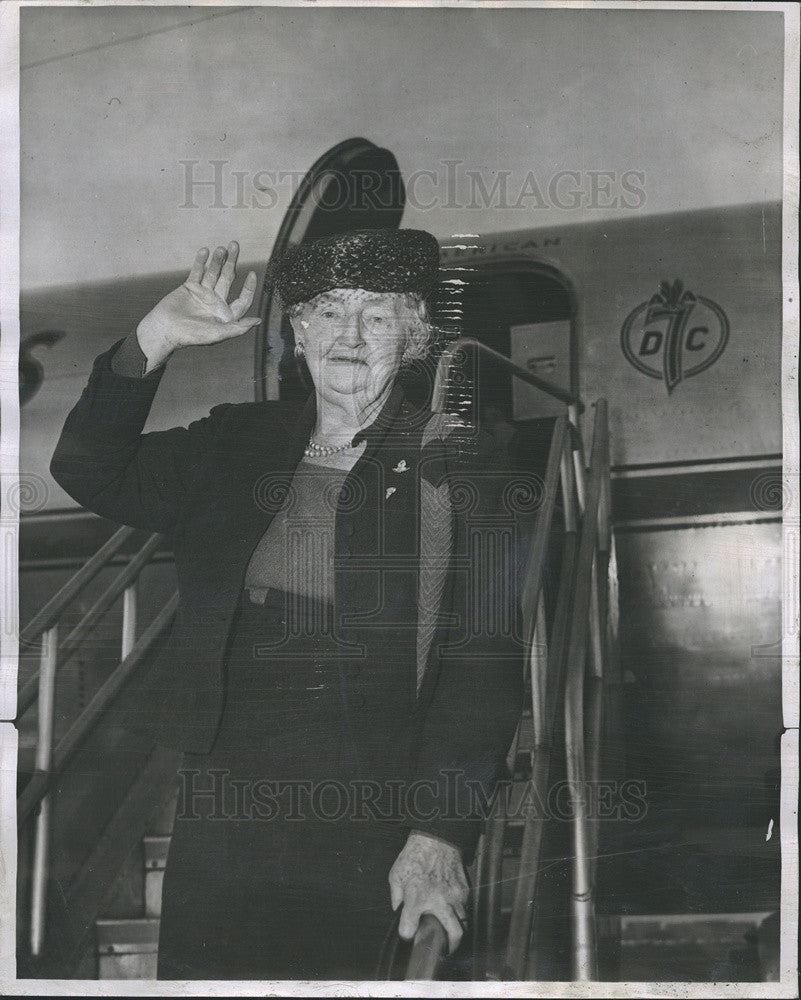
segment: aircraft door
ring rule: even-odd
[[[446,245],[444,249],[439,301],[435,306],[435,323],[453,336],[475,339],[512,360],[521,367],[577,397],[578,385],[576,307],[572,287],[562,274],[544,262],[525,257],[464,261]],[[565,404],[513,376],[507,369],[478,351],[467,350],[462,371],[451,378],[452,388],[447,408],[488,429],[499,425],[516,426],[518,430],[565,413]]]

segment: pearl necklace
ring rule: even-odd
[[[304,451],[304,457],[325,457],[348,449],[353,447],[352,440],[340,446],[326,446],[318,444],[310,439],[308,444]]]

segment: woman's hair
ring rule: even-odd
[[[430,321],[425,300],[418,293],[404,292],[383,293],[393,296],[402,308],[398,310],[406,339],[405,347],[401,359],[401,365],[407,365],[414,361],[424,359],[431,349],[435,338],[435,331]],[[309,303],[299,302],[289,306],[285,312],[292,319],[298,317]]]

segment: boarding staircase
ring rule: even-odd
[[[737,915],[629,914],[598,906],[597,893],[605,852],[614,852],[614,823],[602,824],[585,791],[600,781],[621,779],[625,754],[620,698],[623,683],[617,647],[617,576],[611,512],[608,415],[605,400],[595,402],[589,456],[585,456],[578,400],[478,343],[461,340],[447,347],[440,360],[431,408],[445,409],[449,371],[462,350],[479,349],[519,378],[562,400],[567,411],[554,422],[540,500],[530,533],[522,597],[522,615],[527,643],[526,681],[528,697],[508,759],[512,782],[490,811],[472,870],[472,948],[468,968],[445,958],[445,931],[435,918],[425,916],[411,948],[396,939],[376,976],[428,980],[440,976],[480,980],[664,980],[659,955],[672,956],[703,939],[708,963],[755,935],[770,911]],[[20,977],[146,979],[155,977],[161,887],[177,793],[178,754],[151,745],[132,744],[113,721],[115,707],[166,633],[177,609],[177,594],[173,594],[144,629],[137,620],[137,580],[164,542],[158,535],[141,540],[130,528],[120,528],[21,631],[22,647],[40,646],[40,671],[19,690],[19,717],[38,706],[35,766],[17,801],[20,850],[19,911]],[[99,819],[79,869],[66,884],[54,876],[54,820],[70,788],[69,773],[100,731],[120,759],[135,761],[110,813]],[[92,635],[103,618],[121,612],[120,661],[56,743],[53,738],[57,670]],[[66,636],[62,625],[76,600],[124,552],[122,568]],[[554,787],[562,789],[561,815],[546,807]]]

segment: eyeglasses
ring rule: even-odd
[[[353,324],[354,320],[358,322],[360,328],[372,334],[391,333],[399,329],[399,321],[395,313],[383,307],[368,305],[357,311],[353,312],[336,305],[327,305],[319,307],[312,312],[307,320],[309,324],[332,333],[338,333],[348,328]]]

